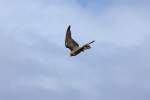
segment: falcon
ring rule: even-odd
[[[85,52],[84,51],[91,48],[90,44],[94,43],[96,41],[92,41],[88,43],[87,43],[80,47],[79,45],[72,37],[70,28],[72,27],[69,25],[66,32],[65,43],[66,49],[67,47],[70,51],[70,56],[75,56],[81,53],[81,52]]]

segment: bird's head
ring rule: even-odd
[[[75,55],[74,53],[70,53],[71,58],[72,56],[76,56]]]

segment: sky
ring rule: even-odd
[[[0,0],[0,100],[75,100],[150,100],[150,61],[149,63],[150,55],[150,27],[150,1],[148,0]],[[72,35],[75,40],[81,45],[90,41],[96,40],[91,49],[75,57],[69,57],[69,50],[64,46],[65,33],[68,25],[71,25]]]

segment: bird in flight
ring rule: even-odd
[[[70,31],[71,26],[69,25],[66,32],[65,43],[66,49],[67,47],[70,51],[70,56],[75,56],[82,52],[84,52],[86,50],[91,48],[90,44],[94,43],[96,41],[92,41],[88,43],[87,43],[80,47],[78,43],[72,38],[71,33],[71,29]]]

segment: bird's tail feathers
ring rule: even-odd
[[[94,43],[95,41],[94,40],[89,43],[84,45],[84,47],[83,51],[91,48],[90,44]]]

